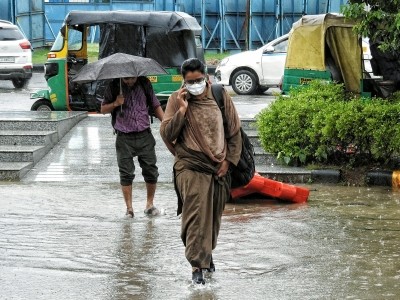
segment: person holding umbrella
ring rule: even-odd
[[[132,183],[135,176],[135,167],[133,159],[136,155],[142,170],[142,174],[146,183],[147,195],[147,202],[144,212],[148,215],[156,215],[160,213],[153,204],[158,174],[157,161],[155,151],[155,140],[150,130],[149,110],[161,121],[163,117],[163,111],[150,82],[145,76],[161,74],[168,74],[159,63],[150,58],[136,56],[123,53],[116,53],[89,64],[85,65],[73,79],[74,82],[81,83],[113,79],[105,91],[101,107],[101,114],[111,113],[114,130],[117,135],[116,142],[116,153],[120,176],[120,183],[129,218],[134,216],[132,201]]]
[[[147,200],[146,207],[144,211],[146,215],[156,215],[160,212],[153,204],[158,176],[158,169],[156,164],[155,141],[150,128],[149,113],[148,105],[151,105],[150,110],[153,110],[156,117],[162,122],[163,116],[163,111],[158,100],[155,95],[150,82],[146,77],[127,77],[120,80],[113,80],[105,91],[104,98],[101,108],[102,114],[112,113],[113,117],[113,126],[116,133],[116,151],[119,170],[121,187],[127,210],[126,214],[132,218],[134,214],[132,203],[132,182],[135,177],[134,173],[135,169],[133,158],[137,156],[146,185],[147,193]],[[121,89],[123,93],[117,93]]]
[[[135,56],[123,53],[116,53],[84,66],[74,78],[74,82],[81,83],[113,79],[105,91],[101,107],[101,114],[112,113],[112,124],[117,135],[116,140],[116,153],[120,176],[120,183],[127,210],[127,215],[133,218],[134,214],[132,203],[132,183],[135,177],[135,167],[133,159],[137,155],[146,185],[147,193],[147,202],[144,212],[148,215],[156,215],[160,213],[153,204],[158,176],[157,160],[155,150],[155,140],[150,130],[149,110],[161,121],[163,117],[163,111],[147,76],[167,73],[158,62],[150,58]]]

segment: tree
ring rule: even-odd
[[[345,16],[345,17],[356,21],[357,24],[354,28],[357,33],[365,37],[369,37],[371,41],[379,42],[380,48],[383,52],[398,52],[400,48],[400,0],[348,0],[349,4],[342,7],[342,12]]]

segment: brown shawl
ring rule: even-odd
[[[240,121],[233,103],[229,95],[224,91],[223,95],[225,106],[225,111],[227,122],[227,137],[225,134],[221,112],[212,94],[210,86],[208,84],[206,93],[200,97],[193,97],[188,99],[188,108],[185,115],[180,113],[177,98],[177,92],[174,92],[169,99],[160,130],[161,135],[169,150],[175,155],[175,151],[174,146],[176,142],[184,143],[186,147],[192,150],[206,154],[212,161],[219,163],[226,159],[227,153],[227,140],[238,134],[240,127]],[[237,163],[237,160],[232,163]]]

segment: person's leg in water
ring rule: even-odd
[[[203,270],[209,268],[212,252],[212,240],[213,232],[212,228],[213,222],[212,199],[214,187],[213,175],[185,169],[177,171],[176,182],[178,191],[183,202],[181,224],[181,236],[185,249],[185,255],[192,268],[192,279],[195,284],[204,284]]]
[[[153,216],[157,215],[161,212],[154,206],[154,198],[159,174],[157,164],[157,159],[155,151],[155,140],[153,135],[150,133],[141,140],[142,146],[140,152],[138,149],[138,161],[142,170],[142,174],[144,179],[146,183],[147,199],[146,206],[144,212],[146,215]]]
[[[216,178],[215,176],[189,170],[182,170],[176,177],[177,187],[183,202],[181,237],[186,248],[185,253],[187,259],[192,266],[192,280],[196,283],[204,283],[203,271],[215,272],[215,266],[213,261],[212,252],[216,247],[221,223],[221,219],[225,204],[229,198],[230,188],[230,176],[226,176],[222,178]]]
[[[153,205],[155,193],[156,187],[156,183],[146,183],[147,196],[146,209],[149,209],[154,206]]]
[[[135,177],[134,173],[135,169],[133,158],[135,155],[132,151],[132,149],[129,145],[129,137],[122,135],[117,135],[116,144],[116,148],[118,167],[119,167],[120,179],[121,188],[127,210],[126,215],[133,218],[134,214],[132,200],[132,194],[133,190],[132,183]]]
[[[121,187],[123,195],[127,209],[126,215],[133,217],[134,215],[132,203],[132,185],[125,186],[121,185]]]

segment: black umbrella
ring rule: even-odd
[[[116,53],[107,57],[86,65],[82,67],[78,74],[71,81],[82,83],[109,79],[129,77],[134,77],[163,74],[168,74],[164,68],[157,62],[150,58],[135,56],[123,53]]]
[[[123,53],[116,53],[92,63],[85,65],[72,80],[74,82],[81,83],[94,82],[92,81],[120,78],[129,77],[134,77],[163,74],[168,74],[164,68],[156,61],[150,58],[135,56]],[[120,81],[120,93],[122,96],[122,85]],[[122,112],[122,105],[121,107],[121,114]]]

